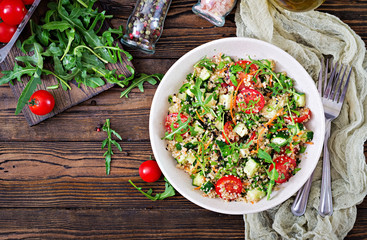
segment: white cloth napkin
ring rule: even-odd
[[[366,69],[367,63],[365,44],[357,34],[338,18],[329,14],[316,11],[312,11],[304,13],[295,13],[276,8],[265,0],[242,0],[237,7],[236,14],[237,36],[257,38],[271,43],[283,49],[297,59],[304,67],[316,82],[321,65],[320,60],[327,55],[331,55],[336,61],[353,66],[353,70],[345,101],[340,115],[332,124],[332,131],[329,143],[330,158],[332,169],[332,188],[334,208],[333,216],[324,218],[318,215],[317,211],[319,203],[321,171],[322,161],[319,161],[314,177],[307,209],[305,215],[300,217],[295,216],[289,211],[295,197],[293,197],[277,207],[260,213],[244,215],[246,239],[343,239],[352,228],[356,219],[357,210],[356,205],[362,202],[367,193],[367,168],[363,145],[367,138],[367,73]]]

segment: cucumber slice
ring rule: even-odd
[[[302,123],[297,123],[293,125],[293,124],[287,126],[287,128],[291,131],[289,132],[293,135],[299,134],[298,133],[304,129],[304,127]]]
[[[203,134],[205,131],[201,124],[200,125],[199,121],[195,121],[193,124],[194,129],[197,133],[197,135]]]
[[[250,178],[254,176],[254,175],[257,171],[259,167],[259,164],[256,162],[251,158],[247,161],[247,162],[243,170],[247,174],[248,178]]]
[[[287,101],[287,96],[285,95],[283,96],[277,96],[269,100],[269,101],[260,112],[263,116],[269,119],[272,119],[277,113],[280,109],[286,105]]]
[[[193,153],[190,151],[187,155],[185,159],[185,162],[190,162],[188,163],[193,164],[196,159]]]
[[[214,98],[214,95],[212,98],[206,105],[208,107],[214,108],[215,107],[217,102]],[[208,99],[212,93],[206,93],[205,95],[205,99]]]
[[[222,58],[222,60],[228,63],[230,63],[234,61],[230,58],[232,57],[226,56]]]
[[[198,187],[202,186],[205,182],[205,177],[199,174],[198,174],[193,178],[192,183],[193,186],[198,186]]]
[[[214,124],[216,128],[220,131],[224,130],[223,129],[223,122],[218,120],[216,120]]]
[[[177,158],[176,159],[177,163],[184,165],[187,161],[186,158],[187,157],[186,154],[182,154]]]
[[[242,137],[247,134],[248,134],[248,130],[246,126],[244,125],[246,124],[240,123],[236,125],[233,130],[240,136]]]
[[[281,147],[282,147],[287,144],[287,139],[283,137],[275,137],[271,139],[271,142]]]
[[[298,107],[305,107],[306,103],[306,95],[303,93],[294,93],[293,96],[294,100],[295,100],[297,108]]]
[[[207,194],[213,189],[215,188],[214,184],[211,182],[209,181],[207,182],[201,186],[201,190]]]
[[[187,96],[187,94],[185,93],[178,93],[177,97],[182,100],[185,101]]]
[[[228,110],[230,109],[231,95],[227,94],[228,95],[220,95],[219,98],[219,103],[217,104],[224,106],[224,110]]]
[[[205,68],[202,68],[200,73],[199,78],[203,79],[201,80],[205,80],[209,79],[212,74],[212,72]]]
[[[314,135],[313,131],[308,130],[306,131],[302,134],[301,139],[303,142],[309,142],[313,140],[313,135]]]
[[[250,201],[257,201],[263,198],[266,194],[265,192],[258,189],[253,189],[248,191],[247,192],[247,200]]]

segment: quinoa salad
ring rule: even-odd
[[[168,100],[170,104],[165,121],[165,139],[167,143],[167,148],[177,162],[177,167],[187,172],[192,179],[193,188],[202,192],[204,196],[212,198],[221,198],[226,201],[242,201],[254,203],[265,197],[270,200],[271,191],[286,182],[299,171],[300,154],[304,153],[308,144],[312,144],[313,132],[307,129],[304,124],[311,118],[311,111],[306,106],[306,95],[294,89],[294,80],[287,76],[286,72],[276,72],[274,61],[266,59],[255,60],[250,58],[237,60],[233,57],[220,54],[211,58],[205,57],[194,65],[192,73],[188,74],[177,94],[169,95]]]

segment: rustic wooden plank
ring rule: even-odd
[[[166,239],[170,238],[179,239],[196,239],[200,238],[211,239],[243,239],[244,230],[242,216],[231,216],[212,213],[202,209],[177,209],[173,210],[165,209],[119,209],[113,208],[91,209],[0,209],[0,238],[22,239],[26,238],[55,239],[140,239]],[[189,223],[186,219],[190,219]]]
[[[72,89],[68,91],[64,91],[61,87],[53,90],[49,90],[55,98],[55,107],[49,114],[41,116],[36,115],[31,112],[29,108],[25,107],[22,112],[28,123],[31,126],[35,125],[66,110],[67,109],[89,99],[98,94],[114,86],[108,82],[104,86],[96,88],[87,87],[83,85],[79,87],[75,80],[68,83]],[[16,61],[14,57],[27,55],[21,52],[17,47],[13,47],[4,62],[0,64],[0,70],[12,70]],[[127,59],[125,55],[121,53],[123,64],[119,63],[112,64],[110,63],[105,66],[109,70],[117,69],[117,74],[124,74],[126,77],[131,75],[130,71],[126,67],[126,65],[134,66]],[[22,82],[15,81],[15,84],[10,86],[17,100],[18,99],[31,77],[22,77]],[[42,84],[38,85],[36,90],[45,89],[49,86],[55,85],[59,83],[57,79],[49,74],[48,76],[42,75]],[[45,0],[37,9],[32,18],[37,22],[45,12],[47,2]],[[108,29],[111,25],[106,20],[102,29]],[[45,69],[53,69],[53,65],[45,62]],[[122,47],[120,42],[118,46]],[[23,38],[26,36],[23,33]]]
[[[149,142],[121,142],[123,153],[116,150],[111,166],[111,174],[106,176],[103,156],[104,151],[100,149],[100,142],[31,142],[27,143],[3,142],[0,145],[0,207],[118,207],[131,206],[130,202],[134,202],[134,207],[150,205],[151,201],[136,190],[127,182],[130,179],[145,190],[152,188],[158,192],[164,192],[164,183],[163,179],[156,183],[145,183],[139,178],[138,169],[141,163],[149,159],[152,155],[151,147]],[[198,207],[186,200],[179,195],[169,199],[176,202],[160,205],[153,205],[158,207],[175,209],[185,207]],[[367,209],[367,200],[359,207]]]

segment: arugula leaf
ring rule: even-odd
[[[129,183],[144,195],[148,198],[153,201],[160,200],[162,200],[169,197],[175,196],[175,191],[171,184],[170,184],[166,178],[164,178],[165,182],[165,190],[163,193],[159,193],[155,194],[155,196],[152,195],[153,190],[151,189],[150,189],[146,192],[143,191],[141,187],[138,187],[130,180],[129,179]]]
[[[141,92],[144,92],[143,84],[144,82],[148,82],[153,85],[154,85],[157,83],[157,79],[159,81],[161,81],[163,77],[163,74],[155,74],[149,75],[142,73],[139,76],[134,79],[130,86],[123,91],[120,96],[121,99],[124,95],[125,96],[128,98],[128,94],[130,93],[133,88],[138,87]]]
[[[16,115],[20,113],[23,108],[28,102],[31,96],[35,90],[38,84],[41,84],[41,77],[42,71],[38,66],[34,74],[31,78],[29,82],[27,84],[20,96],[18,102],[15,113]]]
[[[112,159],[112,155],[114,154],[112,150],[112,144],[116,146],[120,152],[122,149],[119,143],[112,139],[112,134],[116,136],[118,139],[122,140],[121,136],[115,131],[110,128],[110,119],[106,119],[106,120],[102,128],[103,131],[107,132],[107,137],[102,143],[101,149],[104,149],[107,145],[107,151],[104,153],[106,170],[106,174],[109,175],[110,171],[110,164]]]
[[[267,190],[267,201],[268,199],[269,201],[272,190],[272,189],[275,184],[275,179],[276,181],[279,177],[279,174],[276,169],[275,166],[275,164],[271,157],[268,153],[261,149],[259,149],[258,152],[258,157],[264,160],[268,163],[273,164],[273,169],[269,172],[267,169],[266,171],[270,179],[269,184]]]

